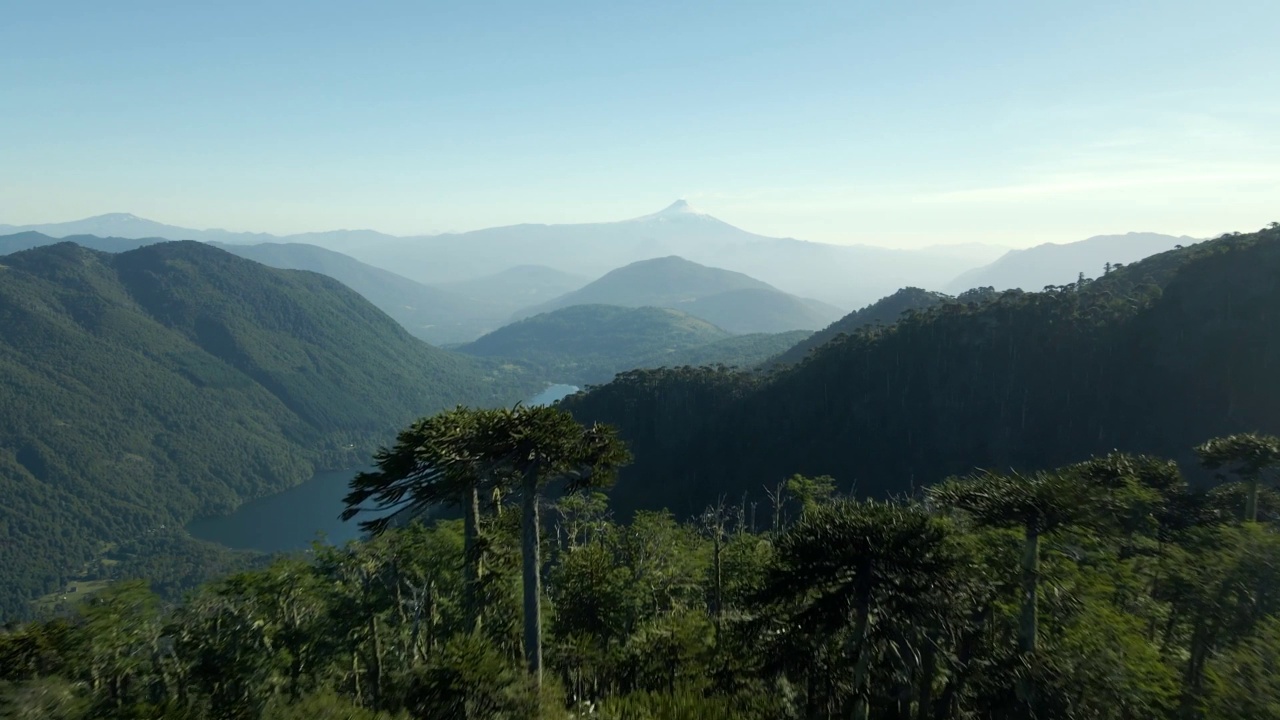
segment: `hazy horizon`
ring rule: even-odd
[[[219,225],[207,227],[189,226],[155,217],[146,217],[127,212],[110,212],[89,216],[28,223],[5,222],[6,218],[0,216],[0,231],[9,232],[8,228],[27,228],[39,226],[65,224],[113,216],[130,216],[139,220],[204,232],[221,231],[235,234],[266,235],[285,240],[301,236],[334,232],[373,232],[399,238],[428,237],[461,234],[481,230],[529,225],[539,226],[552,225],[580,225],[618,223],[641,218],[643,214],[634,217],[566,223],[516,223],[455,230],[451,229],[404,234],[387,232],[377,227],[319,228],[287,233],[278,233],[256,229],[243,229]],[[1049,243],[1065,244],[1077,242],[1100,236],[1117,236],[1129,234],[1160,234],[1178,237],[1192,237],[1198,239],[1207,239],[1232,230],[1225,230],[1198,235],[1180,232],[1163,232],[1144,229],[1126,229],[1113,232],[1102,232],[1086,237],[1073,237],[1054,239],[1043,239],[1019,244],[961,240],[950,242],[942,241],[905,246],[877,242],[835,243],[814,240],[789,234],[770,235],[763,233],[756,233],[768,237],[793,239],[839,245],[863,245],[888,249],[923,250],[980,245],[1003,250],[1022,249]],[[727,222],[722,218],[706,212],[699,207],[691,206],[694,211]],[[755,233],[753,229],[728,223],[743,231]]]
[[[944,2],[878,6],[850,3],[683,5],[662,2],[630,7],[577,3],[352,6],[293,1],[196,6],[136,2],[21,4],[8,11],[0,42],[0,222],[17,226],[69,221],[118,211],[181,227],[284,235],[359,227],[404,237],[512,225],[610,222],[652,213],[681,197],[718,219],[754,233],[820,242],[910,248],[968,242],[1020,247],[1135,231],[1199,237],[1257,229],[1276,219],[1280,188],[1280,105],[1270,92],[1280,50],[1261,29],[1280,22],[1280,4],[1234,0],[1208,8],[1191,0],[1136,5],[1091,1],[1064,6],[988,1],[960,8]]]

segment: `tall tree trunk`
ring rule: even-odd
[[[867,647],[867,638],[869,634],[869,623],[870,597],[861,597],[858,602],[855,626],[851,641],[855,650],[855,665],[853,683],[853,691],[855,698],[852,720],[867,720],[869,713],[869,690],[867,682],[871,654]]]
[[[714,594],[715,612],[714,616],[715,622],[716,642],[718,646],[721,638],[723,620],[723,591],[722,558],[723,544],[721,534],[722,527],[717,517],[717,526],[715,530],[713,555],[714,569]]]
[[[932,720],[932,711],[933,688],[937,667],[937,657],[936,646],[931,638],[926,638],[922,650],[920,674],[917,696],[916,720]]]
[[[1037,649],[1038,629],[1038,586],[1039,564],[1039,527],[1033,522],[1026,526],[1024,544],[1024,553],[1022,561],[1022,600],[1019,627],[1019,649],[1032,663]],[[1018,693],[1034,716],[1037,707],[1035,683],[1031,677],[1024,675],[1018,682]]]
[[[1025,653],[1035,653],[1037,646],[1038,624],[1037,620],[1038,608],[1039,542],[1038,528],[1032,523],[1026,527],[1022,565],[1022,598],[1019,631],[1020,650]]]
[[[383,662],[383,653],[376,614],[371,614],[369,619],[370,631],[373,649],[373,662],[370,667],[372,676],[370,680],[370,699],[375,708],[380,706],[381,700],[381,688],[384,673]]]
[[[479,630],[481,626],[481,614],[479,596],[479,586],[483,572],[480,543],[479,539],[480,511],[479,488],[473,485],[468,492],[464,516],[464,566],[463,570],[464,594],[464,605],[468,627],[472,630]]]
[[[523,479],[522,536],[524,636],[524,648],[528,669],[533,676],[537,687],[541,688],[542,655],[541,640],[540,556],[539,497],[536,471],[529,471]]]

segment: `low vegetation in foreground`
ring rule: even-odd
[[[608,426],[583,427],[554,407],[505,411],[452,410],[414,424],[377,457],[378,468],[353,480],[348,509],[459,505],[464,519],[432,523],[369,521],[372,540],[285,560],[205,586],[178,607],[164,607],[143,583],[119,584],[101,591],[68,616],[9,629],[0,638],[3,715],[21,718],[881,718],[1223,718],[1276,718],[1280,688],[1280,503],[1266,484],[1280,464],[1280,440],[1251,433],[1212,440],[1196,449],[1201,463],[1222,478],[1210,491],[1192,490],[1173,461],[1115,453],[1029,475],[985,472],[945,479],[913,497],[874,502],[840,495],[832,478],[794,476],[770,487],[766,504],[722,500],[685,522],[663,512],[640,512],[622,523],[598,492],[628,456]]]

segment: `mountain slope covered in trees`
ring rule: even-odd
[[[677,256],[669,256],[636,262],[614,270],[580,289],[523,311],[525,316],[580,304],[599,304],[632,307],[667,307],[687,312],[731,332],[741,333],[815,330],[841,315],[839,309],[816,301],[802,299],[782,292],[768,284],[744,274],[698,264]]]
[[[535,384],[521,375],[427,346],[344,285],[318,274],[271,269],[198,242],[163,243],[113,255],[63,243],[0,257],[0,497],[0,575],[0,617],[14,617],[31,597],[57,589],[76,568],[98,556],[103,544],[182,524],[197,514],[225,513],[244,500],[304,481],[314,469],[361,466],[371,449],[412,418],[455,403],[505,404],[523,397]]]
[[[1039,293],[1008,292],[982,305],[944,304],[882,330],[870,330],[827,343],[806,362],[767,379],[706,369],[627,373],[610,384],[565,402],[580,419],[614,422],[635,447],[638,463],[625,472],[614,493],[622,506],[694,510],[720,494],[760,493],[759,478],[795,472],[832,475],[844,486],[872,495],[903,492],[974,467],[1004,468],[1053,466],[1116,448],[1178,457],[1203,438],[1237,431],[1280,431],[1280,384],[1274,372],[1280,356],[1280,228],[1233,236],[1154,256],[1091,282]]]
[[[917,288],[905,288],[859,310],[855,311],[808,337],[778,357],[777,362],[783,364],[793,364],[801,361],[815,349],[842,334],[851,334],[864,328],[879,325],[892,325],[908,312],[925,310],[952,299],[946,295]]]
[[[435,344],[447,344],[470,340],[500,325],[515,309],[502,303],[487,302],[483,296],[466,296],[443,289],[426,286],[389,271],[365,264],[349,256],[316,246],[299,243],[275,243],[241,244],[210,242],[209,244],[241,257],[275,268],[310,271],[331,277],[357,292],[409,330],[411,334]],[[61,240],[36,232],[24,232],[0,237],[0,255],[65,242],[72,242],[90,249],[108,252],[120,252],[169,241],[159,237],[131,238],[78,235]]]
[[[444,289],[424,285],[392,272],[363,263],[349,256],[316,246],[298,243],[226,244],[214,244],[227,252],[276,268],[312,271],[334,278],[355,291],[402,325],[413,335],[437,345],[469,341],[498,326],[507,316],[506,308],[488,302],[482,297],[467,297]]]
[[[501,359],[530,365],[545,377],[561,382],[581,385],[606,382],[619,372],[639,368],[718,363],[749,367],[808,333],[734,335],[702,319],[674,309],[650,307],[632,308],[608,305],[574,305],[515,322],[457,348],[458,352],[485,358]]]

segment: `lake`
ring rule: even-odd
[[[187,527],[192,536],[236,549],[248,549],[266,552],[284,552],[308,549],[312,541],[319,539],[322,533],[326,543],[341,545],[360,536],[357,519],[344,523],[338,516],[343,509],[342,499],[348,491],[348,483],[360,470],[322,471],[302,484],[276,494],[246,502],[230,515],[193,520]],[[579,390],[575,385],[554,384],[527,401],[529,405],[550,404]]]

